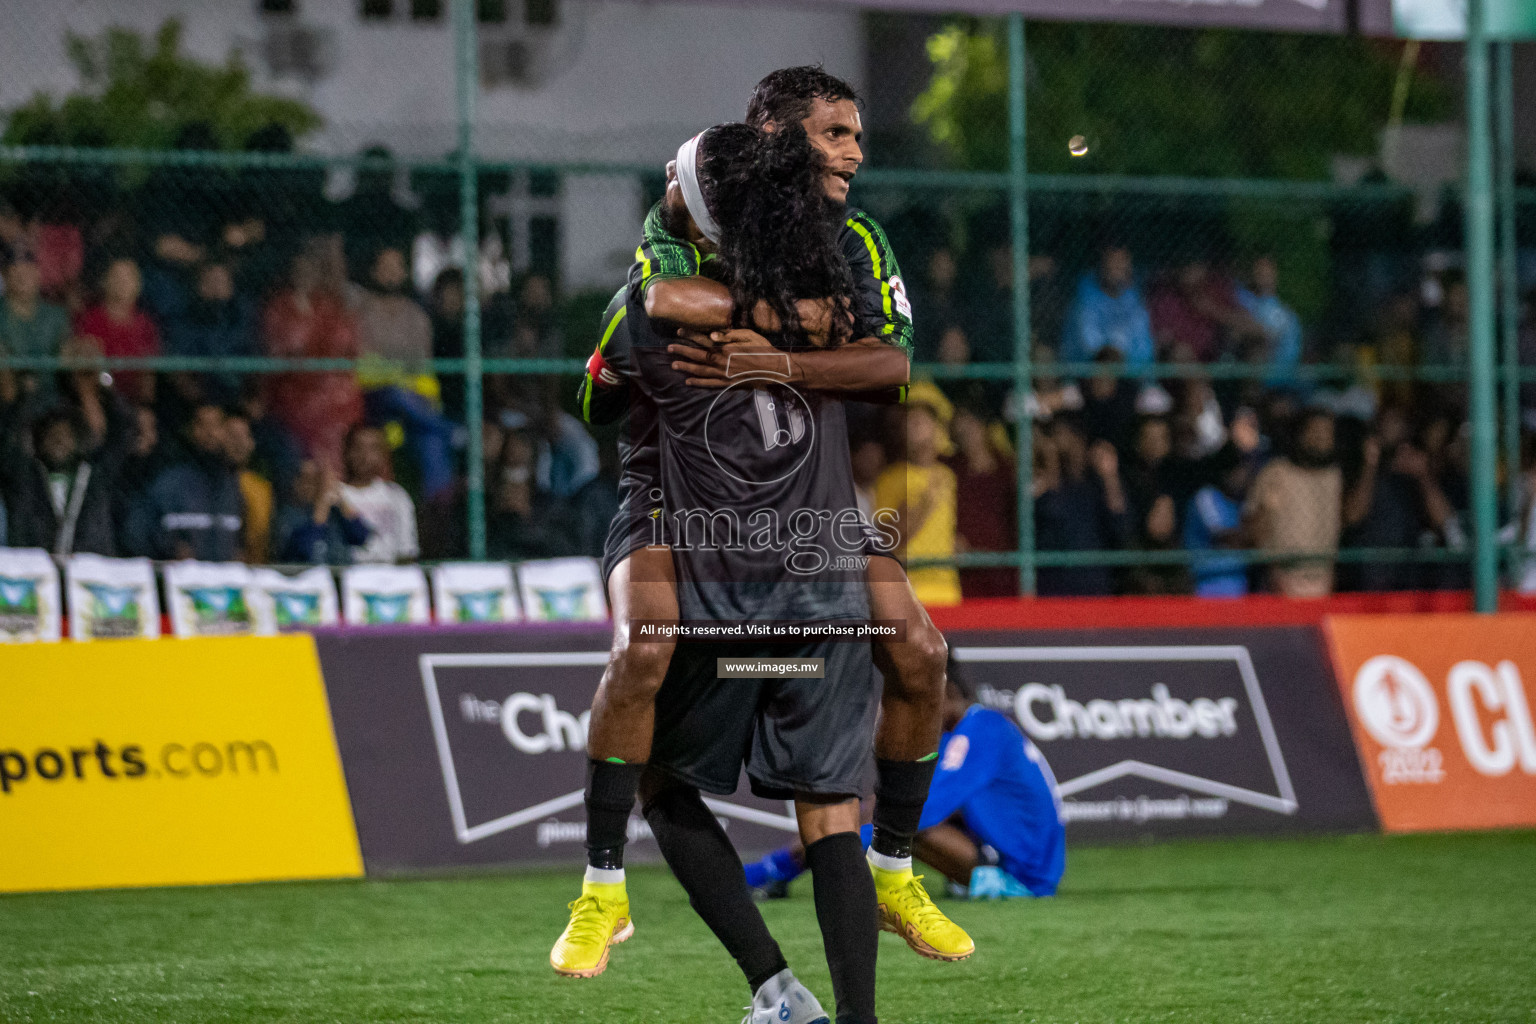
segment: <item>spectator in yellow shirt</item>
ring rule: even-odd
[[[895,554],[905,561],[954,557],[956,526],[956,476],[938,460],[950,446],[946,427],[953,408],[936,386],[923,381],[911,387],[904,411],[906,457],[885,467],[875,484],[876,509],[893,509],[896,514],[894,525],[900,539]],[[908,576],[919,600],[926,605],[954,605],[962,601],[958,572],[951,566],[909,567]]]

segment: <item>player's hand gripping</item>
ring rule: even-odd
[[[796,369],[791,354],[774,346],[762,335],[747,329],[736,329],[705,332],[683,329],[678,332],[685,342],[668,345],[668,353],[678,358],[671,364],[673,369],[689,374],[686,381],[689,385],[712,388],[723,388],[747,378],[765,378],[787,383],[795,383]]]

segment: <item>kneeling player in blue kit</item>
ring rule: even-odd
[[[956,663],[950,659],[939,764],[922,814],[913,850],[914,857],[936,869],[975,899],[1054,895],[1065,866],[1065,836],[1054,776],[1041,753],[1004,714],[977,704]],[[745,867],[748,884],[770,896],[783,895],[787,883],[804,871],[799,848],[791,845]],[[864,841],[869,842],[870,825],[864,826]]]

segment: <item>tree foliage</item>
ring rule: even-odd
[[[1335,155],[1373,156],[1391,110],[1400,48],[1355,37],[1097,24],[1031,23],[1027,42],[1029,161],[1034,171],[1315,179],[1326,178]],[[913,114],[960,167],[993,170],[1007,166],[1007,46],[997,22],[958,18],[928,40],[931,82],[914,103]],[[1406,98],[1405,115],[1410,120],[1439,120],[1451,111],[1450,89],[1433,78],[1415,74]],[[1089,150],[1081,159],[1069,154],[1069,139],[1083,135]]]
[[[207,63],[182,52],[182,22],[169,18],[149,40],[135,31],[113,27],[94,37],[67,33],[64,50],[80,81],[76,90],[60,98],[38,93],[5,115],[4,143],[156,149],[178,146],[230,150],[241,149],[256,132],[277,125],[295,139],[321,126],[321,117],[303,101],[258,93],[252,87],[250,72],[233,51],[221,64]]]

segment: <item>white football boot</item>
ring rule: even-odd
[[[785,969],[772,977],[759,988],[741,1024],[830,1024],[830,1019],[814,995],[799,982],[790,970]]]

